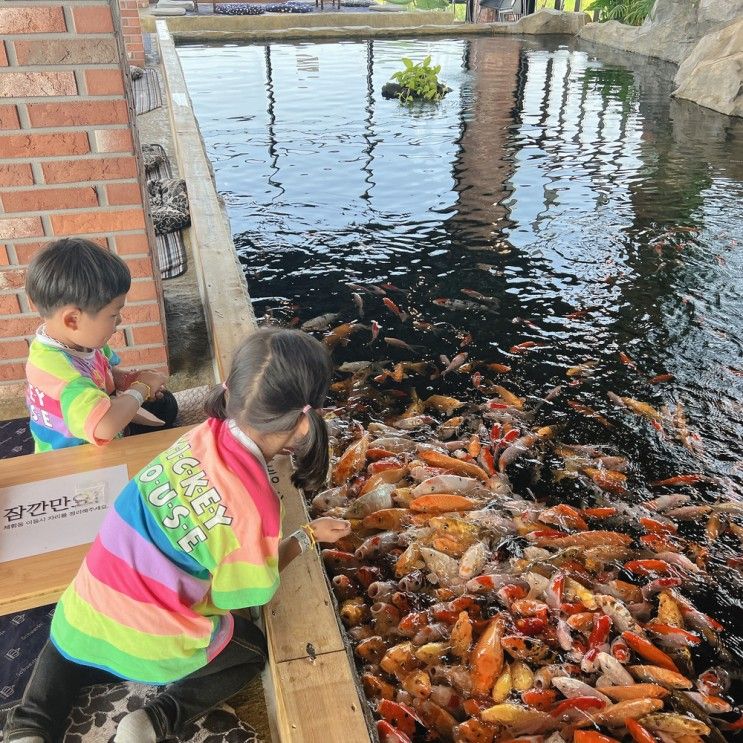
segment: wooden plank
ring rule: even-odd
[[[359,743],[368,743],[370,738],[347,655],[342,651],[321,655],[313,660],[306,658],[277,664],[277,696],[280,740],[284,743],[325,743],[340,741]]]
[[[329,593],[323,567],[318,553],[313,550],[297,558],[282,572],[280,589],[272,600],[264,609],[264,616],[271,655],[276,663],[308,656],[308,646],[317,654],[343,650],[345,646],[341,634],[335,609]],[[291,463],[289,457],[276,457],[270,467],[272,483],[281,498],[284,509],[283,524],[283,535],[288,534],[309,520],[302,495],[291,483]]]
[[[189,428],[185,427],[155,432],[116,440],[104,447],[88,445],[14,458],[0,460],[0,487],[7,487],[126,463],[129,476],[133,476],[155,456],[166,448]],[[0,615],[11,613],[54,602],[73,578],[89,546],[89,544],[35,555],[0,564]]]

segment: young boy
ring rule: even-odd
[[[121,320],[120,314],[132,281],[126,264],[116,255],[88,240],[80,238],[67,238],[53,242],[34,258],[27,273],[26,292],[44,321],[31,344],[26,368],[27,382],[27,403],[30,415],[30,429],[38,452],[90,443],[102,446],[121,434],[124,428],[136,417],[141,406],[161,392],[166,378],[163,374],[150,370],[126,373],[117,369],[118,356],[106,345]]]

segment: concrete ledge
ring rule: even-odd
[[[300,27],[307,29],[318,27],[346,27],[365,26],[387,28],[453,24],[453,14],[435,11],[415,12],[401,11],[388,13],[372,12],[356,12],[352,13],[332,12],[301,14],[269,14],[254,16],[191,15],[164,19],[171,34],[176,38],[186,32],[224,32],[231,33],[263,31],[274,31]],[[142,14],[142,26],[149,31],[154,31],[156,19],[152,15]],[[462,26],[470,24],[458,23]]]
[[[180,175],[187,183],[191,213],[190,239],[193,250],[198,284],[213,352],[216,380],[223,380],[229,369],[233,352],[246,333],[255,328],[256,323],[243,272],[236,255],[228,218],[216,189],[211,168],[193,111],[173,39],[168,31],[165,21],[159,20],[157,24],[158,41],[161,55],[175,150]]]
[[[493,33],[488,24],[459,24],[453,25],[402,26],[387,27],[365,26],[347,26],[333,27],[329,26],[299,27],[265,30],[202,31],[195,30],[181,31],[173,34],[176,41],[181,42],[197,41],[202,42],[223,42],[295,39],[311,40],[365,38],[397,37],[487,35]]]
[[[359,38],[430,36],[509,35],[577,34],[588,20],[587,14],[547,10],[542,10],[534,14],[523,17],[516,22],[482,23],[477,24],[454,22],[451,13],[433,11],[384,13],[372,12],[348,13],[322,13],[301,15],[287,14],[271,14],[260,16],[199,16],[195,15],[158,20],[158,27],[163,24],[176,42],[228,42],[279,39],[305,39],[309,40]],[[152,16],[142,15],[143,27],[152,30],[155,20]]]

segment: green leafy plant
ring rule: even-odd
[[[600,21],[616,20],[626,24],[638,26],[642,24],[651,11],[654,4],[655,0],[594,0],[594,2],[585,9],[589,11],[593,11],[598,10],[600,14]]]
[[[422,63],[413,63],[409,58],[402,58],[404,69],[393,74],[392,77],[401,87],[398,97],[401,102],[406,103],[410,102],[416,97],[431,101],[439,101],[443,96],[445,89],[439,82],[438,77],[441,65],[431,66],[431,57],[427,56]]]

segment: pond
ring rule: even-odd
[[[687,490],[698,503],[742,498],[743,275],[743,123],[671,98],[674,66],[595,49],[564,38],[481,38],[465,40],[392,40],[258,45],[182,46],[179,50],[194,107],[227,209],[257,315],[294,326],[326,313],[338,314],[336,321],[379,322],[380,338],[371,346],[369,331],[359,331],[334,351],[338,361],[434,359],[464,351],[474,360],[511,366],[511,372],[498,378],[483,366],[480,372],[521,395],[542,398],[558,384],[564,389],[547,407],[568,442],[601,445],[633,461],[629,503],[651,498],[649,482],[683,473],[703,473],[715,479],[708,488]],[[740,541],[729,533],[708,545],[703,524],[684,525],[684,537],[712,549],[708,567],[715,579],[731,576],[728,586],[698,586],[696,598],[722,620],[741,610]],[[429,54],[452,90],[440,104],[404,105],[381,98],[381,89],[406,56],[421,61]],[[465,396],[474,394],[470,373],[417,383],[421,394],[437,391]],[[648,403],[661,414],[656,424],[614,405],[607,392]],[[540,493],[580,500],[576,486],[533,477],[528,483]],[[729,634],[730,649],[741,654],[743,627]],[[409,316],[404,323],[382,303],[386,297]],[[412,351],[382,342],[391,336],[415,347]],[[364,299],[362,320],[352,293]]]

